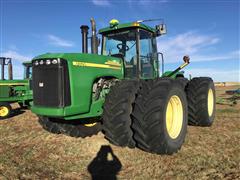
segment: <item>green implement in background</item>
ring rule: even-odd
[[[0,57],[1,73],[2,74],[0,82],[0,119],[4,119],[8,117],[11,113],[12,109],[11,107],[11,103],[18,103],[22,109],[23,108],[29,107],[32,101],[32,91],[30,87],[31,76],[32,72],[32,66],[31,62],[25,62],[23,63],[24,69],[24,78],[21,80],[13,80],[12,71],[12,63],[11,58]],[[8,72],[8,80],[5,79],[5,66],[7,66]]]

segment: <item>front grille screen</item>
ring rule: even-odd
[[[45,64],[39,65],[41,64],[35,65],[33,67],[33,97],[34,105],[38,106],[53,107],[63,107],[69,105],[70,105],[70,98],[69,79],[68,70],[66,61],[61,60],[58,64],[51,64],[49,65]]]

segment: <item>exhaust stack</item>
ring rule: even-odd
[[[82,37],[82,53],[88,53],[88,31],[89,27],[87,25],[83,25],[79,28],[81,29]]]
[[[98,54],[98,40],[96,30],[96,24],[94,19],[92,17],[90,21],[91,23],[92,32],[91,43],[91,53],[94,54]]]
[[[13,79],[13,72],[12,67],[12,63],[11,59],[9,59],[8,66],[8,79],[11,80]]]
[[[1,80],[4,80],[4,72],[5,58],[3,57],[0,58],[1,72]]]
[[[12,63],[11,59],[12,58],[0,57],[1,73],[1,80],[5,80],[5,65],[9,66],[8,67],[8,79],[11,80],[13,79]]]

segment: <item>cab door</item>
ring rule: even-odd
[[[139,32],[139,62],[140,74],[141,78],[146,79],[152,79],[156,77],[158,77],[158,66],[157,47],[156,38],[153,33],[150,32],[145,30],[140,29]]]

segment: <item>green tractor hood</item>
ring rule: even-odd
[[[35,105],[33,102],[32,111],[35,113],[42,116],[63,117],[66,119],[66,117],[84,116],[85,113],[88,116],[96,116],[96,113],[101,114],[101,112],[94,112],[94,105],[98,106],[100,105],[92,102],[92,94],[93,84],[103,77],[109,77],[113,78],[122,79],[124,75],[123,70],[123,66],[122,62],[119,58],[113,57],[94,54],[78,53],[48,53],[35,57],[33,60],[33,69],[38,67],[34,64],[37,62],[41,62],[42,66],[45,64],[46,69],[47,67],[46,62],[50,60],[56,59],[62,61],[66,61],[68,67],[69,85],[70,91],[71,101],[70,105],[63,107],[49,107],[42,105],[43,106]],[[36,85],[35,88],[37,88],[39,82],[34,81],[34,72],[33,74],[33,81]],[[48,99],[46,97],[42,97],[43,102]],[[57,86],[55,90],[57,92]]]

